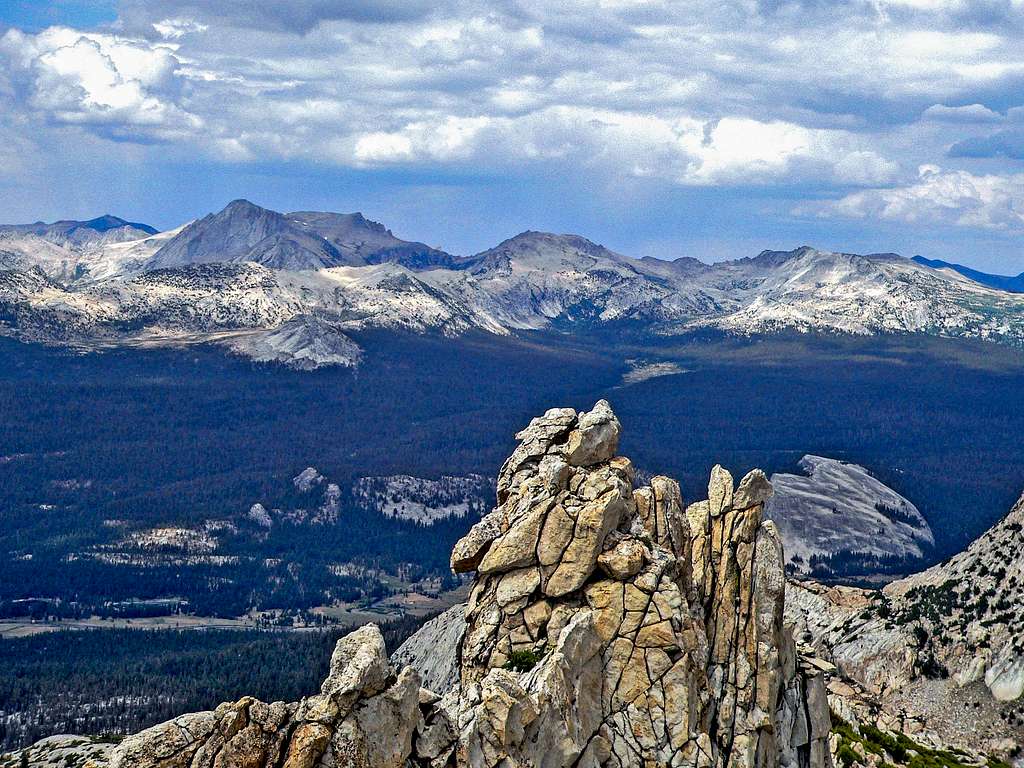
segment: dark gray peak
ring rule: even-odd
[[[54,233],[69,233],[82,229],[86,229],[101,233],[124,227],[135,229],[151,235],[159,231],[146,224],[131,222],[109,214],[105,214],[87,221],[71,220],[61,220],[50,223],[39,221],[29,224],[0,225],[0,231],[15,231],[43,236]]]
[[[396,237],[384,225],[366,218],[359,212],[348,214],[324,212],[301,211],[287,214],[287,218],[323,238],[339,252],[346,265],[357,266],[382,263],[397,263],[414,270],[453,266],[458,262],[457,258],[445,252],[418,242],[407,242]]]
[[[58,245],[78,248],[103,243],[121,242],[140,239],[157,233],[156,229],[146,224],[131,222],[115,216],[107,214],[87,221],[71,220],[62,220],[50,223],[40,221],[31,224],[13,225],[0,225],[0,232],[4,232],[35,236]]]
[[[685,277],[694,277],[705,274],[714,270],[714,266],[692,257],[680,257],[670,261],[649,256],[645,256],[638,260],[645,267],[660,273],[668,270],[674,274]]]
[[[916,255],[912,260],[917,263],[936,270],[950,270],[960,274],[968,279],[985,286],[1013,293],[1024,293],[1024,272],[1014,276],[1007,276],[987,273],[958,264],[939,260],[935,260]]]
[[[128,227],[142,231],[149,235],[157,234],[158,230],[151,226],[141,223],[127,221],[119,217],[107,214],[84,222],[71,222],[77,225],[75,228],[84,228],[91,229],[98,232],[105,232],[124,227]]]
[[[256,205],[246,200],[234,200],[218,213],[208,215],[190,224],[159,250],[148,264],[149,268],[173,267],[187,264],[240,261],[250,261],[274,268],[295,270],[316,269],[343,264],[343,259],[336,249],[322,237],[279,213]]]
[[[191,224],[158,251],[148,266],[155,268],[185,264],[233,261],[251,261],[276,269],[298,271],[393,262],[415,270],[454,265],[455,257],[421,243],[410,243],[397,238],[383,225],[365,218],[361,213],[345,214],[326,212],[304,211],[282,214],[256,205],[246,200],[234,200],[218,213],[209,215]]]

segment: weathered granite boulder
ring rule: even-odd
[[[477,565],[477,579],[466,608],[466,632],[458,647],[446,652],[459,658],[461,686],[447,708],[456,764],[470,766],[525,765],[828,766],[828,702],[810,696],[821,687],[797,665],[792,638],[782,629],[785,588],[781,541],[772,523],[762,521],[763,505],[772,488],[761,471],[750,472],[737,486],[720,466],[712,472],[708,500],[685,508],[677,483],[666,477],[654,477],[649,486],[633,489],[634,471],[628,459],[614,456],[621,426],[603,401],[587,414],[551,410],[517,435],[521,443],[501,472],[497,507],[486,522],[493,535]],[[456,552],[476,550],[480,536],[474,531],[456,546]]]

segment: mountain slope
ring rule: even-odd
[[[274,269],[313,270],[339,266],[361,266],[391,262],[415,269],[452,265],[457,261],[454,257],[420,243],[410,243],[396,238],[383,225],[367,220],[360,214],[343,214],[305,211],[283,214],[260,207],[246,200],[235,200],[218,213],[210,214],[186,227],[155,254],[147,268],[164,268],[198,263],[251,261]]]
[[[935,657],[962,684],[982,679],[997,700],[1012,701],[1024,695],[1024,500],[1023,496],[1004,518],[961,553],[946,562],[886,586],[884,593],[898,622],[916,622],[927,630],[926,646]]]
[[[22,233],[11,230],[0,230],[0,269],[7,270],[28,271],[36,267],[52,279],[64,282],[72,281],[78,274],[77,264],[79,255],[34,233]]]
[[[33,225],[0,227],[0,269],[27,271],[34,268],[40,269],[50,278],[66,287],[139,271],[162,245],[177,234],[181,228],[160,234],[147,225],[117,224],[122,219],[106,216],[89,222],[59,222],[53,225]]]
[[[1016,293],[1024,293],[1024,272],[1014,276],[1006,276],[982,272],[963,265],[937,260],[928,259],[921,256],[914,256],[912,260],[917,263],[938,270],[948,270],[959,274],[979,284],[1000,290]]]
[[[441,266],[448,267],[454,266],[459,261],[456,257],[421,243],[400,240],[381,224],[368,220],[361,213],[345,214],[302,211],[286,214],[287,219],[308,229],[323,238],[334,247],[343,258],[342,264],[356,266],[392,262],[415,270]]]
[[[931,722],[936,730],[976,746],[993,748],[1009,737],[1024,744],[1024,496],[1006,516],[961,553],[943,563],[887,585],[881,592],[845,587],[826,588],[811,582],[792,583],[788,589],[787,619],[796,625],[796,637],[836,664],[842,672],[873,690],[893,714],[911,710]]]
[[[218,213],[209,215],[192,223],[159,249],[146,266],[150,269],[155,269],[216,262],[255,262],[274,269],[319,269],[344,263],[341,254],[320,236],[304,230],[291,222],[282,214],[259,207],[245,200],[235,200]]]
[[[861,466],[814,455],[806,455],[798,462],[803,475],[778,473],[772,475],[771,480],[775,493],[766,506],[766,514],[779,528],[786,546],[787,572],[825,576],[838,569],[849,576],[851,565],[867,572],[883,564],[912,562],[919,559],[934,546],[934,537],[926,521],[914,505],[878,480]]]

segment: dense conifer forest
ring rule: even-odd
[[[103,629],[53,632],[15,640],[0,640],[0,752],[26,745],[50,734],[67,733],[90,735],[130,733],[187,712],[211,709],[221,702],[251,695],[266,701],[294,701],[317,692],[327,673],[334,644],[347,630],[298,631],[166,630]],[[394,649],[423,622],[412,618],[381,624],[388,649]]]
[[[430,478],[475,473],[493,477],[514,443],[512,436],[530,417],[554,405],[590,406],[598,397],[609,397],[624,424],[623,450],[642,470],[678,476],[688,499],[700,497],[711,465],[719,461],[739,474],[752,467],[790,471],[806,452],[858,462],[917,504],[937,532],[937,557],[957,551],[1006,511],[1024,485],[1024,411],[1016,407],[1024,391],[1022,355],[994,345],[911,338],[803,338],[666,340],[661,347],[632,346],[626,333],[612,340],[503,340],[477,336],[461,340],[380,335],[363,341],[370,352],[361,368],[300,372],[258,365],[202,347],[179,351],[120,350],[84,356],[0,339],[0,409],[5,415],[0,441],[0,617],[31,609],[58,615],[124,615],[126,600],[182,599],[191,613],[228,616],[256,608],[302,609],[339,600],[373,600],[388,590],[376,573],[444,576],[451,544],[473,521],[456,517],[428,527],[367,512],[349,494],[357,477],[401,473]],[[208,519],[231,520],[238,530],[220,535],[216,563],[153,555],[139,563],[96,558],[127,532],[157,526],[198,526]],[[291,507],[304,502],[289,491],[292,476],[311,464],[343,489],[337,523],[324,525],[282,523],[267,534],[244,517],[256,500]],[[675,361],[682,372],[624,385],[621,377],[635,361]],[[356,571],[341,572],[338,563],[356,563]],[[46,607],[14,600],[50,600]]]

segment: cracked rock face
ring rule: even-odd
[[[614,455],[621,426],[603,400],[590,413],[551,409],[516,436],[521,442],[498,476],[498,508],[455,547],[454,569],[478,571],[466,611],[466,630],[458,650],[462,683],[447,709],[456,738],[454,757],[459,765],[636,765],[721,766],[828,765],[828,710],[818,684],[798,670],[793,642],[782,626],[785,583],[781,543],[775,527],[761,518],[771,487],[761,471],[750,472],[737,486],[727,471],[716,466],[709,484],[709,500],[685,507],[676,481],[656,476],[647,487],[633,488],[634,474],[630,460]]]
[[[296,704],[267,704],[249,699],[178,719],[126,739],[112,754],[115,768],[353,767],[516,768],[700,766],[824,768],[831,765],[828,747],[829,711],[820,672],[801,663],[783,621],[785,586],[781,540],[772,524],[761,519],[771,486],[760,471],[751,472],[738,484],[719,466],[712,472],[707,500],[685,507],[677,482],[662,476],[637,489],[631,461],[616,454],[621,428],[608,403],[601,401],[588,413],[553,408],[516,435],[520,443],[498,474],[497,506],[454,547],[451,563],[456,572],[477,572],[469,602],[425,626],[395,653],[395,661],[411,664],[398,674],[388,661],[379,630],[368,626],[339,641],[322,692]]]

